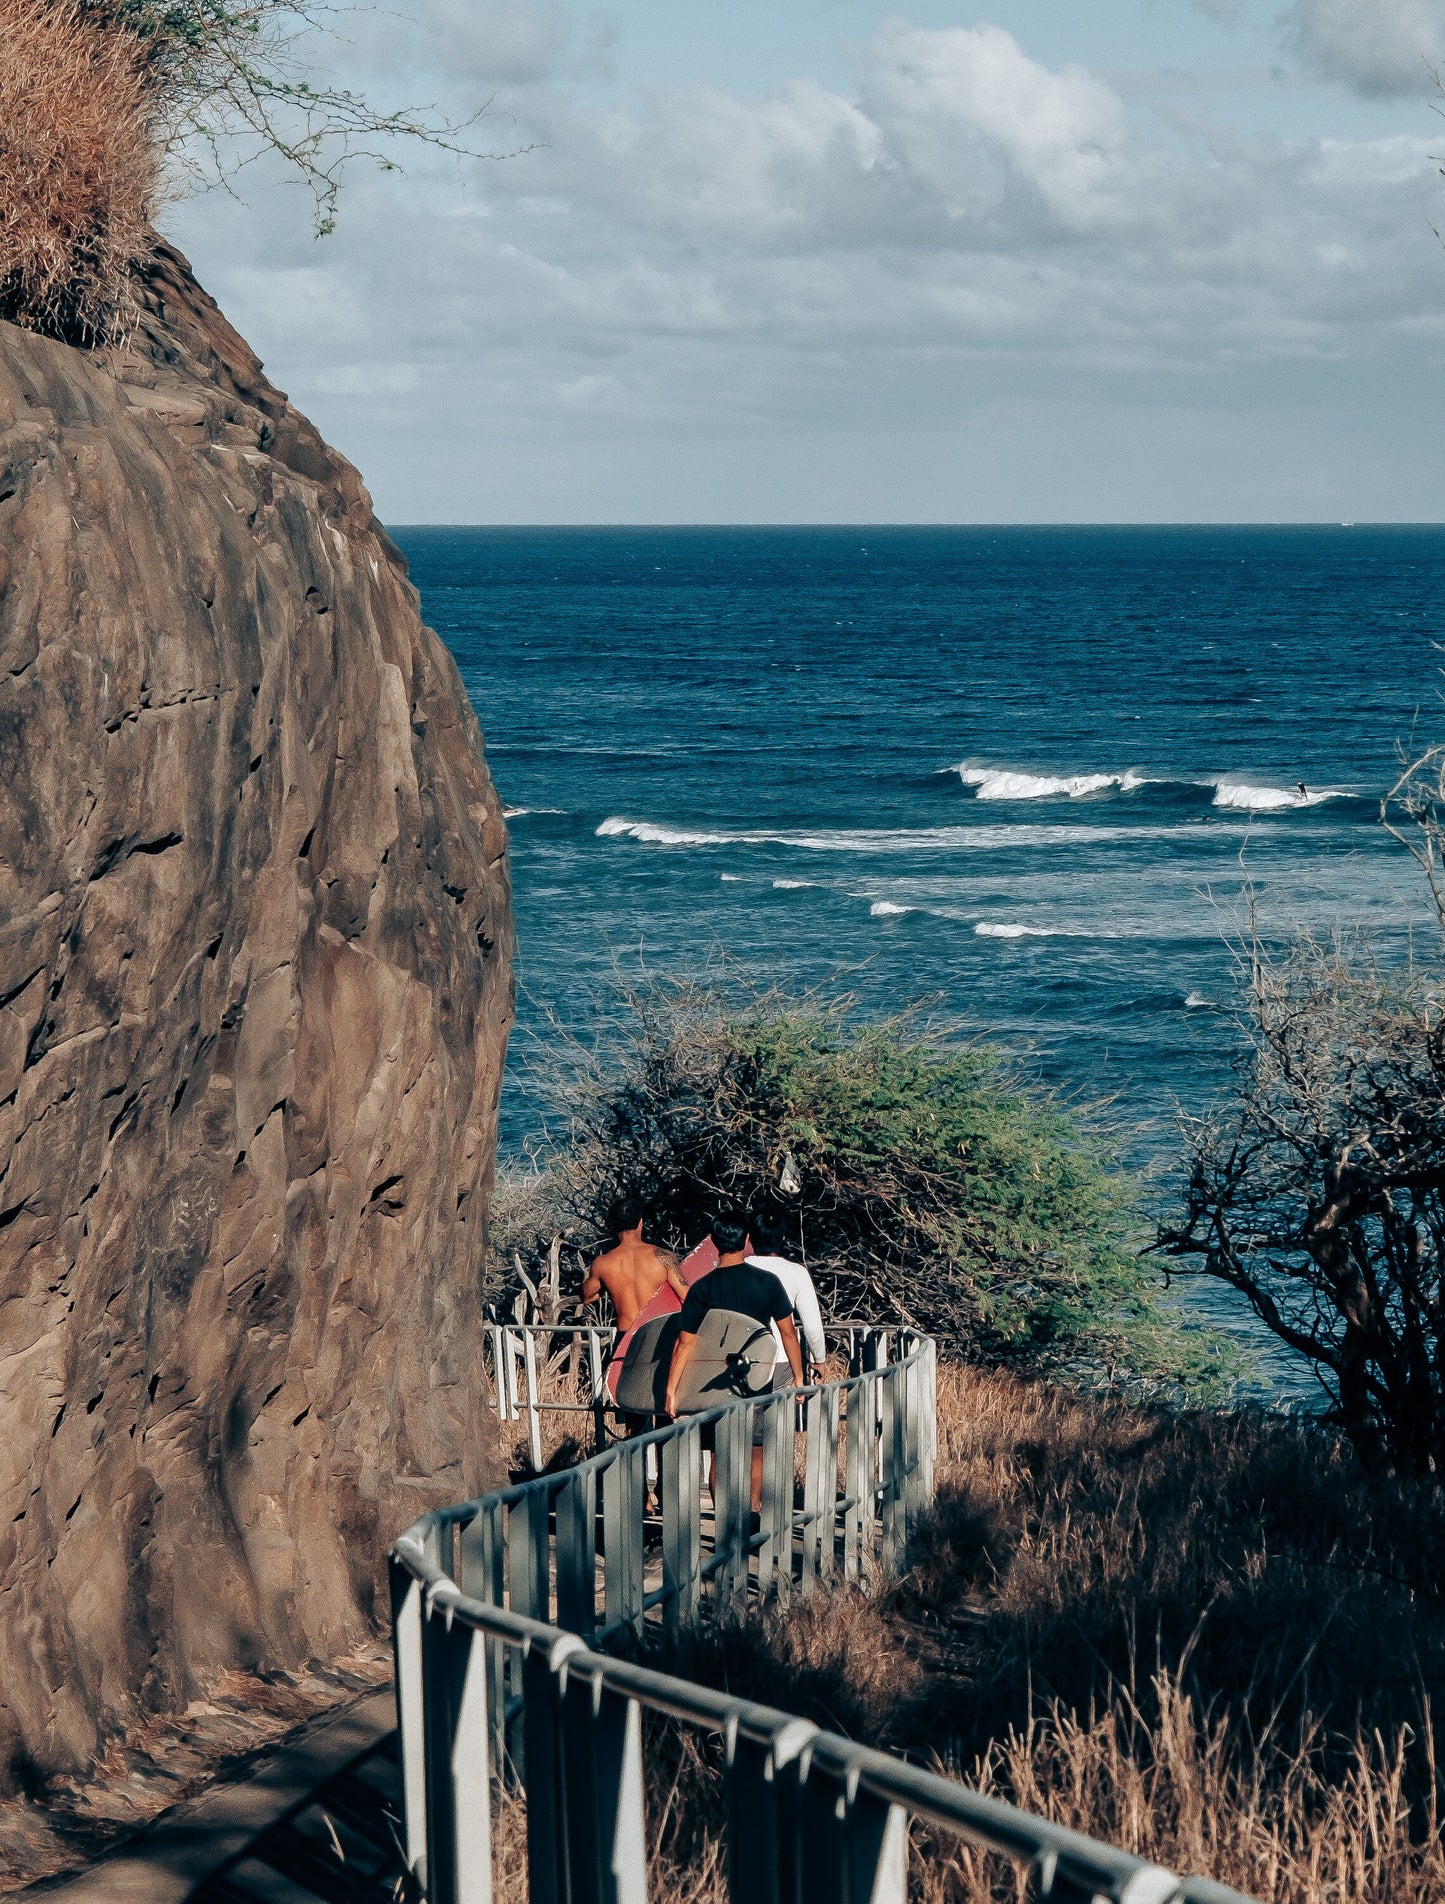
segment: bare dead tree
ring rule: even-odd
[[[1244,955],[1249,1041],[1232,1104],[1217,1116],[1186,1120],[1191,1167],[1182,1216],[1162,1229],[1156,1246],[1179,1263],[1235,1287],[1273,1334],[1312,1363],[1353,1443],[1366,1459],[1445,1478],[1445,1326],[1441,1282],[1445,1242],[1445,941],[1393,968],[1364,940],[1298,938],[1283,956],[1271,957],[1253,934]],[[1440,923],[1445,930],[1445,747],[1409,759],[1382,803],[1381,822],[1409,849],[1424,873]]]

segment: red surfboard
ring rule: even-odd
[[[616,1404],[618,1383],[628,1348],[635,1333],[643,1324],[679,1311],[681,1304],[669,1282],[665,1280],[643,1307],[629,1329],[618,1339],[609,1362],[605,1378],[611,1400]],[[709,1236],[703,1239],[680,1264],[681,1277],[690,1286],[717,1266],[718,1250]]]

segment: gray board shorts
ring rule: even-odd
[[[790,1367],[785,1359],[775,1364],[770,1389],[775,1393],[791,1390],[794,1386]],[[763,1446],[765,1421],[768,1411],[762,1408],[755,1408],[752,1412],[752,1446],[757,1447]],[[702,1447],[709,1452],[715,1448],[715,1432],[713,1424],[705,1424],[701,1431]]]

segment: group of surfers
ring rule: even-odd
[[[667,1374],[665,1411],[675,1417],[679,1390],[705,1317],[716,1309],[743,1315],[770,1329],[774,1339],[773,1387],[806,1386],[827,1355],[816,1289],[805,1265],[785,1254],[791,1230],[785,1209],[765,1202],[750,1212],[732,1204],[717,1210],[708,1237],[682,1261],[643,1238],[648,1209],[640,1198],[623,1198],[613,1205],[608,1221],[617,1243],[594,1260],[581,1291],[584,1303],[597,1300],[604,1290],[612,1300],[619,1335],[608,1374],[612,1388],[639,1322],[681,1306],[679,1329]],[[753,1506],[759,1505],[762,1473],[762,1411],[754,1414]],[[632,1429],[647,1425],[641,1421],[627,1424]]]

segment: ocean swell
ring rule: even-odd
[[[1027,938],[1080,937],[1114,937],[1119,935],[1109,932],[1090,932],[1078,928],[1048,927],[1012,922],[981,921],[974,926],[975,936],[1011,940]]]
[[[1074,801],[1107,794],[1132,794],[1145,787],[1172,791],[1179,795],[1212,795],[1210,805],[1223,810],[1245,812],[1281,812],[1311,808],[1329,801],[1353,797],[1345,790],[1331,787],[1311,789],[1301,783],[1281,787],[1226,774],[1201,778],[1165,775],[1149,776],[1132,769],[1119,772],[1053,773],[961,763],[950,769],[980,802],[1018,802],[1066,798]]]
[[[954,770],[964,784],[973,788],[979,801],[1012,801],[1064,797],[1078,799],[1112,790],[1128,792],[1147,783],[1131,770],[1122,774],[1092,773],[1069,775],[1041,774],[1020,770],[979,767],[961,762]]]
[[[1240,811],[1269,812],[1310,808],[1332,800],[1349,797],[1342,789],[1301,789],[1303,782],[1291,789],[1221,778],[1216,784],[1212,805],[1218,808]]]
[[[595,837],[671,847],[776,846],[814,852],[877,854],[942,851],[970,851],[1101,844],[1175,837],[1197,839],[1217,834],[1238,838],[1238,825],[1183,823],[1106,827],[1072,823],[958,826],[905,829],[740,830],[724,831],[633,820],[624,816],[609,816],[595,829]]]

